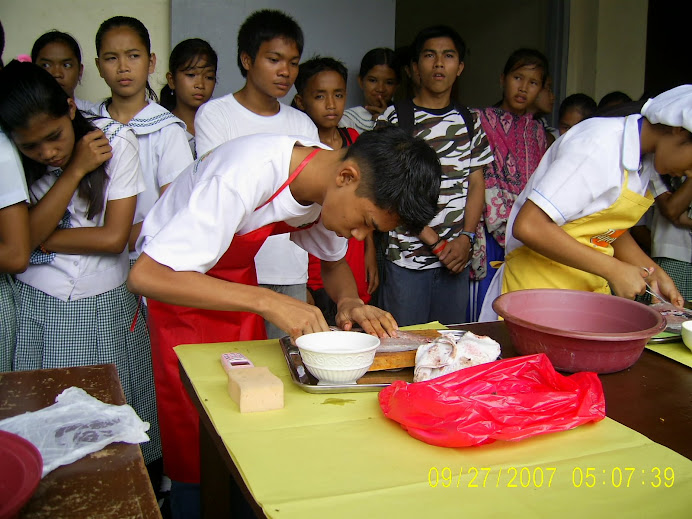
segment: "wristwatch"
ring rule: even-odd
[[[476,238],[476,234],[471,232],[466,231],[462,231],[460,234],[468,237],[472,246],[475,244]]]

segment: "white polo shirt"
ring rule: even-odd
[[[132,119],[126,124],[135,132],[138,141],[140,162],[146,189],[138,198],[136,210],[133,223],[142,222],[160,196],[161,187],[171,183],[185,167],[189,165],[193,160],[192,154],[186,133],[186,127],[183,121],[158,104],[150,100],[148,105],[144,108]],[[100,115],[111,118],[104,102],[100,107]],[[133,250],[130,254],[130,259],[135,259],[139,256]]]
[[[126,248],[119,254],[56,254],[54,262],[37,265],[30,265],[24,273],[16,275],[18,279],[52,296],[64,301],[81,299],[103,293],[117,287],[125,282],[129,269],[128,253]],[[112,147],[113,157],[106,163],[105,170],[109,177],[105,193],[105,201],[121,199],[137,195],[145,189],[139,160],[137,139],[132,130],[121,125],[113,125],[111,119],[97,119],[91,122],[104,131]],[[75,192],[66,210],[70,212],[72,228],[104,226],[106,208],[91,220],[86,219],[88,203]],[[31,198],[34,203],[45,195],[57,180],[56,176],[49,171],[31,186]]]
[[[20,156],[11,140],[6,136],[4,132],[0,131],[0,209],[11,206],[18,203],[28,201],[29,197],[24,173]]]
[[[280,134],[306,137],[314,141],[319,141],[319,135],[316,126],[306,114],[289,106],[279,103],[279,112],[271,116],[261,116],[247,109],[236,100],[232,93],[217,99],[212,100],[202,105],[198,110],[195,118],[196,146],[198,157],[221,144],[235,138],[262,133]],[[307,253],[293,244],[287,236],[273,236],[268,239],[255,258],[258,279],[260,284],[277,285],[293,285],[306,283],[308,262]]]
[[[271,202],[260,209],[255,210],[271,197],[288,178],[293,147],[297,141],[306,146],[316,146],[329,149],[318,142],[294,137],[259,134],[238,138],[219,146],[187,168],[167,190],[144,221],[137,248],[158,262],[178,271],[193,271],[205,273],[213,267],[227,250],[236,234],[242,235],[274,222],[284,222],[296,228],[313,222],[320,216],[321,208],[318,204],[304,206],[295,201],[288,186]],[[344,257],[347,247],[347,240],[328,230],[320,222],[306,230],[290,234],[290,239],[305,250],[324,260],[335,261]],[[283,258],[276,258],[279,265]]]
[[[657,206],[654,206],[654,213],[651,227],[652,237],[652,257],[668,258],[689,263],[692,263],[692,232],[688,229],[677,227],[664,216],[661,213]],[[651,175],[650,188],[654,197],[657,197],[670,191],[658,173],[654,171]],[[690,182],[689,176],[683,182]]]
[[[629,170],[628,189],[642,195],[646,195],[651,170],[642,167],[638,123],[642,115],[636,114],[623,118],[594,118],[583,121],[562,136],[549,148],[532,176],[514,204],[508,221],[506,247],[507,253],[523,245],[512,233],[513,225],[519,211],[528,198],[540,208],[559,226],[610,207],[620,196],[624,181],[624,169]]]

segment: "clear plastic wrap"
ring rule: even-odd
[[[43,477],[57,467],[71,463],[114,442],[139,443],[150,440],[146,432],[149,428],[149,423],[143,422],[129,405],[118,406],[104,403],[88,394],[82,388],[70,387],[57,396],[56,403],[46,408],[33,412],[29,412],[0,421],[0,429],[19,435],[34,444],[41,453],[43,460]]]

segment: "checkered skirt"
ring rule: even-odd
[[[17,320],[16,311],[16,296],[13,278],[8,274],[0,273],[0,372],[12,371],[12,362],[16,341]]]
[[[127,401],[135,410],[141,419],[150,423],[149,435],[151,440],[141,445],[146,464],[161,457],[161,449],[151,359],[151,347],[147,329],[143,319],[138,319],[134,332],[130,332],[130,325],[138,305],[137,297],[128,291],[125,284],[99,295],[67,302],[51,296],[27,284],[17,281],[17,292],[19,297],[17,343],[14,355],[14,370],[27,370],[113,363],[117,366],[118,373]]]
[[[685,300],[690,301],[692,300],[692,263],[686,262],[664,257],[655,257],[654,260],[672,279]]]

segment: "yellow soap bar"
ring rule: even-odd
[[[241,413],[265,411],[284,408],[283,382],[266,367],[246,367],[241,369],[235,369],[227,371],[228,379],[228,391],[231,398],[238,404]]]

